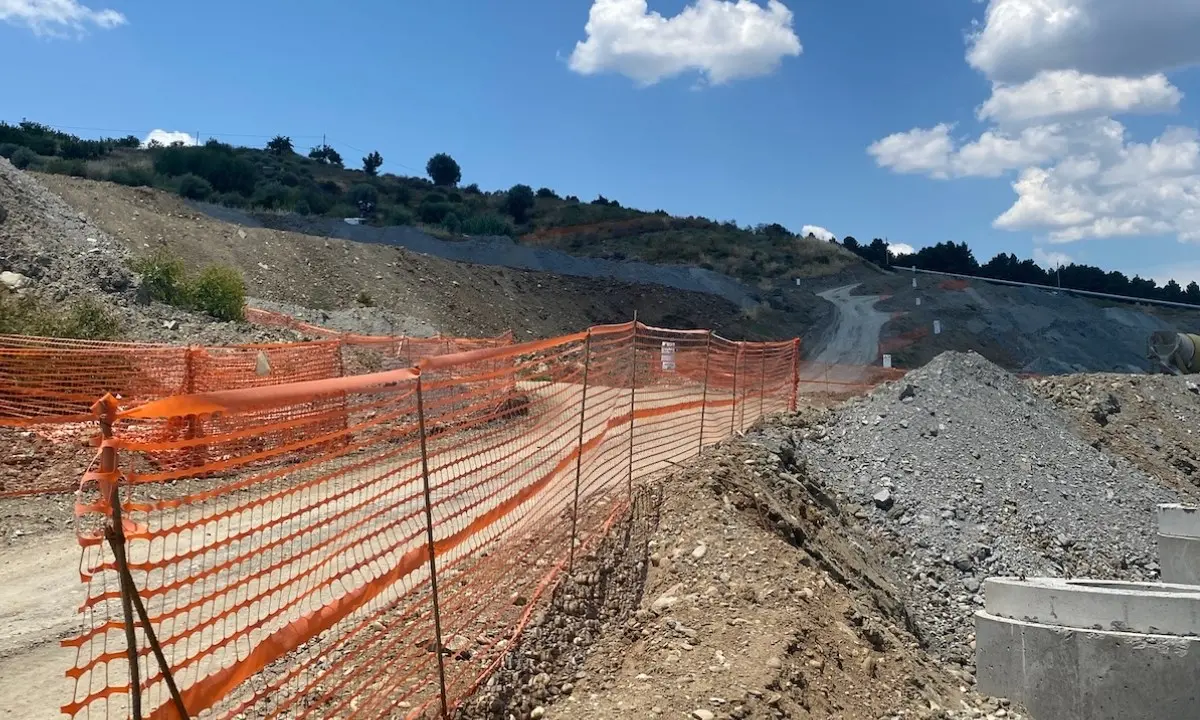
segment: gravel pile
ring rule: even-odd
[[[127,255],[123,246],[109,237],[84,215],[74,210],[30,175],[17,170],[7,159],[0,158],[0,205],[7,209],[7,218],[0,226],[0,270],[17,273],[30,279],[39,291],[50,299],[61,302],[80,292],[97,291],[108,293],[128,292],[134,285],[134,274],[127,269]]]
[[[0,205],[6,212],[0,227],[0,273],[4,273],[0,292],[14,291],[35,294],[44,301],[61,304],[84,297],[98,298],[119,319],[123,339],[176,344],[216,345],[304,340],[303,336],[293,331],[238,323],[217,322],[208,316],[157,303],[142,304],[137,302],[137,275],[128,268],[130,259],[126,246],[105,233],[85,214],[78,212],[31,175],[16,169],[8,160],[0,157]]]
[[[873,536],[899,547],[898,570],[907,574],[913,587],[912,610],[923,633],[944,658],[969,667],[974,661],[972,613],[983,605],[981,585],[985,577],[1003,575],[1116,578],[1146,581],[1157,577],[1153,511],[1157,504],[1178,499],[1121,457],[1109,457],[1069,432],[1067,418],[1015,377],[973,353],[944,353],[925,366],[830,415],[825,422],[800,431],[801,447],[816,477],[850,502]]]

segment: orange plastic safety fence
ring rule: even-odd
[[[625,323],[533,343],[424,356],[410,369],[258,388],[219,390],[169,397],[115,414],[107,452],[115,456],[119,475],[87,475],[77,509],[86,593],[82,633],[64,643],[76,649],[73,700],[62,709],[73,717],[126,717],[132,692],[115,560],[101,533],[113,516],[104,499],[106,482],[119,482],[129,567],[189,713],[209,717],[415,718],[455,709],[503,659],[538,603],[579,553],[587,552],[629,503],[637,483],[770,415],[794,407],[800,379],[799,342],[737,344],[704,331],[678,331]],[[139,643],[140,695],[149,718],[177,718],[161,671],[144,641]],[[196,422],[205,432],[183,437],[172,429],[185,422]]]

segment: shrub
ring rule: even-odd
[[[304,191],[300,200],[306,204],[312,214],[323,215],[333,206],[334,202],[330,196],[317,190],[310,189]],[[296,208],[299,212],[299,201]]]
[[[411,189],[403,185],[397,185],[389,189],[389,196],[396,202],[402,205],[406,205],[410,203],[412,198],[412,194]]]
[[[420,218],[421,222],[429,224],[440,224],[447,214],[454,210],[454,206],[446,202],[423,202],[418,209],[418,214]]]
[[[456,161],[446,153],[438,153],[430,158],[426,167],[427,173],[436,186],[455,186],[461,179],[461,169]]]
[[[513,236],[515,232],[511,222],[505,218],[489,213],[468,216],[463,222],[460,229],[461,232],[469,235],[488,236]]]
[[[290,172],[284,172],[280,177],[280,182],[284,185],[290,187],[297,187],[300,183],[300,178],[296,173]]]
[[[360,183],[353,186],[350,191],[349,196],[350,200],[356,204],[360,212],[365,216],[373,213],[378,203],[379,195],[377,188],[370,184],[364,183]]]
[[[397,226],[408,226],[414,223],[415,217],[412,211],[405,207],[399,206],[393,206],[388,209],[384,216],[384,221],[386,225]]]
[[[324,214],[331,217],[338,218],[359,217],[359,211],[357,207],[344,202],[333,204]]]
[[[57,336],[67,338],[97,340],[112,340],[120,334],[120,320],[97,301],[91,298],[84,298],[74,302],[60,321]]]
[[[9,158],[23,146],[13,143],[0,143],[0,157]]]
[[[236,269],[225,265],[216,265],[205,268],[190,286],[188,294],[191,306],[207,313],[217,319],[228,321],[240,320],[244,319],[245,295],[245,283]]]
[[[531,187],[523,184],[516,184],[508,191],[505,203],[505,209],[512,216],[516,222],[521,223],[525,221],[529,210],[533,209],[535,202],[535,196]]]
[[[163,251],[133,263],[134,270],[142,277],[140,292],[144,300],[155,300],[173,305],[181,305],[187,302],[186,266],[182,260]]]
[[[67,175],[75,177],[87,177],[87,167],[85,162],[80,159],[51,158],[46,164],[44,169],[46,173],[54,174]]]
[[[373,307],[375,303],[371,295],[366,290],[362,290],[357,294],[356,300],[359,305],[366,307]]]
[[[220,204],[228,207],[239,208],[245,207],[247,203],[247,199],[243,196],[237,193],[223,193],[216,197],[215,201]]]
[[[25,169],[31,166],[38,159],[38,155],[33,151],[25,147],[20,147],[10,157],[11,162],[17,169]]]
[[[456,213],[452,212],[448,212],[442,219],[441,224],[443,228],[452,233],[459,233],[461,230],[462,221]]]
[[[205,200],[212,194],[213,190],[212,185],[202,177],[189,173],[180,178],[178,193],[183,197],[194,200]]]
[[[110,170],[105,179],[115,183],[131,187],[154,186],[156,177],[153,171],[143,166],[132,166],[122,165]]]
[[[302,197],[295,203],[294,210],[298,214],[306,216],[312,214],[312,209],[306,198]]]
[[[472,183],[464,188],[463,191],[468,194],[474,195],[478,195],[483,194],[479,187],[477,183]]]
[[[252,205],[268,209],[283,209],[291,204],[291,194],[287,187],[280,183],[272,181],[259,186],[251,199]]]

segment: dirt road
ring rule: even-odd
[[[875,305],[882,297],[874,295],[850,295],[859,284],[852,284],[817,293],[819,296],[835,305],[837,311],[831,336],[826,340],[824,346],[812,360],[816,363],[838,365],[873,365],[878,358],[880,333],[883,327],[890,319],[890,314],[875,309]]]

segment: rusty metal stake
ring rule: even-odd
[[[635,404],[635,400],[637,376],[636,372],[637,366],[637,313],[635,309],[633,322],[632,351],[631,384],[630,393],[630,406],[629,468],[628,485],[629,498],[632,502],[633,495],[634,438]]]
[[[427,438],[423,398],[422,377],[419,373],[416,380],[416,388],[425,511],[430,578],[435,628],[435,640],[439,680],[441,707],[441,716],[449,719],[449,713],[445,675],[440,607],[437,579],[436,559],[431,496],[431,486],[428,465]]]
[[[704,445],[704,434],[705,416],[709,375],[709,366],[711,350],[712,332],[711,329],[706,336],[704,374],[700,422],[699,443],[698,453],[703,451]]]
[[[585,426],[587,391],[589,375],[591,352],[591,332],[589,328],[585,342],[585,358],[583,380],[583,392],[581,403],[576,464],[570,545],[569,572],[573,572],[573,565],[575,553],[577,526],[580,492],[582,455]]]

